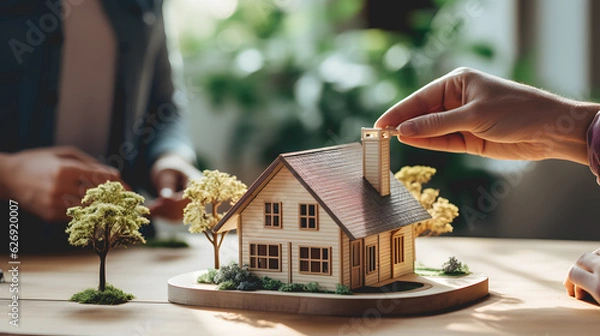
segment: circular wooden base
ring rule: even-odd
[[[423,287],[409,291],[397,292],[388,292],[347,295],[312,293],[296,293],[260,290],[256,291],[231,291],[217,290],[215,285],[197,283],[196,279],[201,272],[192,272],[173,277],[168,282],[168,298],[170,302],[179,304],[196,306],[279,312],[316,315],[349,316],[369,316],[367,317],[422,315],[442,312],[456,309],[488,296],[488,278],[480,274],[473,274],[457,277],[425,277],[414,275],[408,275],[394,280],[424,283]]]

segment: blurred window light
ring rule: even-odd
[[[239,53],[235,59],[235,64],[238,69],[241,70],[242,74],[250,74],[259,70],[263,67],[264,63],[264,59],[262,54],[256,49],[248,49]]]
[[[321,97],[322,87],[322,83],[316,76],[305,74],[297,80],[294,86],[294,91],[296,100],[299,105],[306,108],[312,107],[317,105]]]
[[[367,109],[375,109],[379,108],[383,105],[387,105],[391,104],[395,100],[398,93],[397,87],[393,83],[389,81],[382,81],[374,85],[370,85],[367,87],[360,93],[359,98],[362,105]]]
[[[234,13],[236,9],[238,4],[238,0],[210,0],[206,2],[206,8],[211,15],[218,19],[225,19],[230,17]]]
[[[322,126],[323,122],[323,117],[321,113],[318,109],[314,108],[304,108],[300,114],[299,119],[302,124],[308,129],[313,131],[317,129]]]
[[[290,12],[299,8],[301,1],[297,0],[274,0],[274,4],[279,8],[285,11]]]
[[[391,71],[396,71],[400,69],[406,65],[410,59],[411,54],[409,49],[405,46],[401,44],[395,44],[387,50],[383,57],[383,63],[386,68]]]
[[[398,94],[398,91],[395,85],[391,81],[382,81],[375,85],[372,91],[374,99],[376,103],[375,106],[381,105],[388,104],[394,100]]]
[[[233,28],[231,28],[224,30],[218,34],[216,41],[218,48],[226,52],[232,52],[236,50],[241,46],[242,42],[242,37],[239,31]]]
[[[339,90],[344,91],[360,86],[369,84],[374,80],[375,76],[371,67],[367,65],[354,63],[350,62],[340,55],[335,54],[328,57],[324,60],[319,68],[319,73],[325,82],[334,83]]]

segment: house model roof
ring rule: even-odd
[[[216,232],[236,228],[226,225],[230,218],[243,210],[268,182],[282,167],[286,167],[306,189],[329,215],[352,240],[395,229],[432,218],[427,212],[399,181],[390,174],[390,195],[382,196],[363,176],[361,143],[350,144],[323,148],[313,150],[282,154],[274,161],[250,187],[245,195],[236,203],[213,229]]]

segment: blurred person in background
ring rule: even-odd
[[[6,251],[8,246],[8,204],[10,199],[19,203],[19,247],[21,251],[56,250],[67,245],[67,237],[64,232],[68,219],[65,213],[68,207],[78,204],[87,189],[109,180],[120,181],[136,191],[141,190],[156,196],[150,205],[152,215],[180,221],[185,203],[180,194],[188,179],[200,174],[195,167],[195,152],[185,132],[182,113],[176,102],[176,91],[172,80],[163,21],[162,0],[129,0],[113,1],[91,0],[9,0],[0,2],[0,166],[0,215],[5,224],[5,232],[0,233],[2,250]],[[152,225],[143,233],[148,237],[153,236]]]

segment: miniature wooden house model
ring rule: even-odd
[[[239,242],[239,263],[248,265],[250,270],[257,275],[270,277],[286,283],[299,283],[318,282],[321,288],[335,290],[336,284],[342,284],[354,289],[365,286],[377,286],[414,271],[414,245],[413,224],[431,218],[427,212],[402,184],[390,174],[389,153],[390,130],[362,128],[362,146],[358,143],[285,154],[280,155],[261,175],[215,227],[215,233],[237,229]]]

